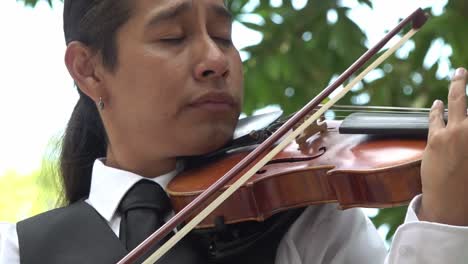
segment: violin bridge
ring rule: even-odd
[[[322,121],[324,121],[323,117],[321,117],[321,118],[305,129],[295,140],[298,145],[302,149],[307,140],[308,139],[312,136],[318,133],[326,132],[328,128],[327,127],[327,123]]]

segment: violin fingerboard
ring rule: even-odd
[[[354,113],[351,114],[343,120],[339,128],[339,133],[344,134],[360,134],[383,135],[396,135],[427,136],[428,130],[428,113]]]

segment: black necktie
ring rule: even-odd
[[[119,206],[119,211],[121,214],[120,235],[119,236],[121,241],[125,244],[128,251],[132,250],[155,231],[164,224],[164,216],[170,211],[171,207],[170,201],[165,192],[159,185],[151,181],[144,180],[137,183],[126,193]]]

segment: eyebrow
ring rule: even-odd
[[[175,18],[179,16],[183,13],[189,10],[192,6],[191,2],[185,2],[168,8],[160,12],[156,15],[146,24],[146,28],[154,26],[158,24]],[[218,5],[214,4],[209,6],[209,10],[220,16],[232,21],[233,17],[231,13],[223,6]]]
[[[164,21],[170,20],[175,18],[175,17],[179,16],[190,9],[192,5],[191,2],[184,2],[180,4],[172,6],[160,12],[151,19],[146,25],[147,29],[149,27],[154,26]]]

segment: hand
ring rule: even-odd
[[[466,89],[468,74],[464,68],[458,68],[451,82],[448,98],[448,121],[446,126],[443,119],[444,107],[443,103],[438,100],[433,104],[429,118],[429,131],[427,145],[423,157],[421,166],[422,188],[423,193],[422,198],[422,203],[418,214],[421,221],[426,221],[437,222],[451,225],[468,226],[468,125],[466,95]]]

